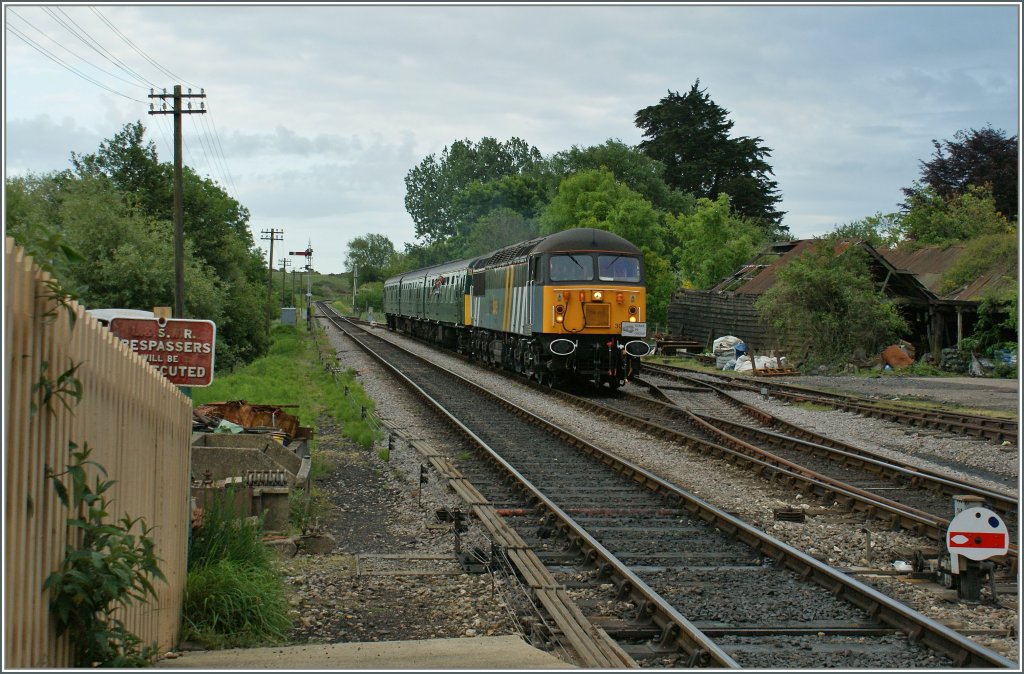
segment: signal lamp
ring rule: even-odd
[[[585,291],[580,291],[579,294],[579,300],[580,302],[584,302],[585,300]]]
[[[622,303],[624,299],[624,297],[623,293],[619,292],[616,296],[616,300],[618,303]]]
[[[598,290],[599,291],[594,291],[592,296],[593,300],[597,301],[601,300],[603,296],[602,292]]]

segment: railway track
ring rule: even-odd
[[[764,389],[772,396],[795,402],[810,402],[910,426],[942,430],[948,432],[1000,442],[1018,443],[1018,421],[1012,419],[969,414],[947,409],[933,409],[927,410],[890,401],[879,401],[856,396],[834,393],[767,380],[754,382],[704,373],[697,373],[676,368],[645,363],[642,371],[676,379],[681,382],[713,381],[718,387],[760,392]]]
[[[688,387],[660,387],[650,382],[637,382],[652,391],[660,400],[626,394],[604,399],[591,399],[559,394],[580,406],[586,407],[698,451],[716,453],[734,462],[745,462],[769,479],[787,479],[797,488],[851,509],[888,519],[895,525],[938,542],[944,540],[945,532],[954,514],[954,496],[974,496],[1002,515],[1016,538],[1018,499],[1008,491],[996,491],[911,466],[792,426],[737,400],[708,383],[694,382]],[[775,432],[772,427],[781,425],[786,432]],[[1009,556],[1016,560],[1016,545]]]
[[[565,590],[588,596],[580,606],[590,622],[577,631],[618,636],[619,649],[604,647],[605,652],[624,652],[649,666],[843,667],[964,666],[1013,667],[1013,663],[809,556],[774,539],[634,465],[627,463],[481,390],[450,373],[433,368],[384,340],[359,336],[361,343],[376,341],[385,361],[395,361],[402,378],[480,450],[472,457],[459,455],[458,465],[444,464],[456,483],[469,490],[473,507],[507,514],[500,523],[514,523],[517,540],[501,552],[529,556],[518,540],[534,544],[547,556]],[[526,561],[518,571],[543,586],[543,574]]]

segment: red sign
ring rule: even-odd
[[[982,507],[974,507],[959,513],[950,523],[946,537],[947,547],[951,553],[978,561],[1004,554],[1008,551],[1008,528],[995,512]]]
[[[116,317],[110,321],[109,328],[118,338],[174,384],[179,386],[202,387],[209,386],[213,379],[216,325],[210,320],[129,318]]]

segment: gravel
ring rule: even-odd
[[[335,540],[330,554],[301,554],[285,561],[297,626],[293,637],[298,641],[364,641],[509,634],[528,636],[514,613],[524,608],[520,588],[506,578],[460,573],[454,559],[456,535],[435,516],[439,509],[463,508],[435,474],[429,471],[426,484],[419,483],[421,461],[413,448],[399,441],[386,462],[378,456],[381,447],[363,451],[346,445],[335,432],[321,430],[318,447],[324,453],[338,456],[336,468],[320,483],[336,505],[324,527]],[[510,398],[513,402],[651,471],[797,548],[837,566],[878,570],[857,577],[938,621],[962,630],[999,630],[1003,635],[982,634],[971,638],[1012,660],[1019,661],[1019,596],[1000,595],[998,608],[990,602],[972,605],[957,601],[954,592],[932,584],[915,582],[892,571],[894,562],[908,559],[915,549],[934,548],[936,544],[835,509],[751,476],[723,460],[691,456],[670,443],[616,425],[590,413],[555,404],[525,386],[379,328],[374,333],[400,342],[436,363],[459,372],[471,372],[475,381]],[[928,431],[908,430],[894,424],[836,411],[813,411],[748,394],[736,394],[783,419],[875,451],[931,467],[937,459],[952,457],[1017,479],[1020,455],[997,445]],[[348,341],[331,328],[328,342],[336,349],[339,367],[356,369],[361,386],[376,403],[377,414],[391,426],[444,452],[448,436],[410,395]],[[463,550],[489,547],[485,534],[472,524],[460,541]],[[802,507],[808,516],[802,523],[773,520],[776,508]],[[954,396],[947,385],[944,396]]]

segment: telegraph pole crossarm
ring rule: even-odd
[[[175,285],[174,318],[184,318],[184,244],[183,221],[183,180],[182,157],[182,114],[205,113],[205,103],[200,103],[199,109],[192,109],[192,104],[189,100],[186,110],[182,106],[182,99],[205,98],[205,90],[200,88],[200,93],[193,94],[191,88],[183,95],[181,85],[174,85],[172,94],[168,94],[165,88],[162,93],[156,95],[151,88],[148,98],[153,99],[163,99],[162,109],[157,110],[152,102],[148,114],[174,114],[174,160],[173,183],[173,205],[175,268]],[[173,108],[168,111],[166,99],[173,98]]]

